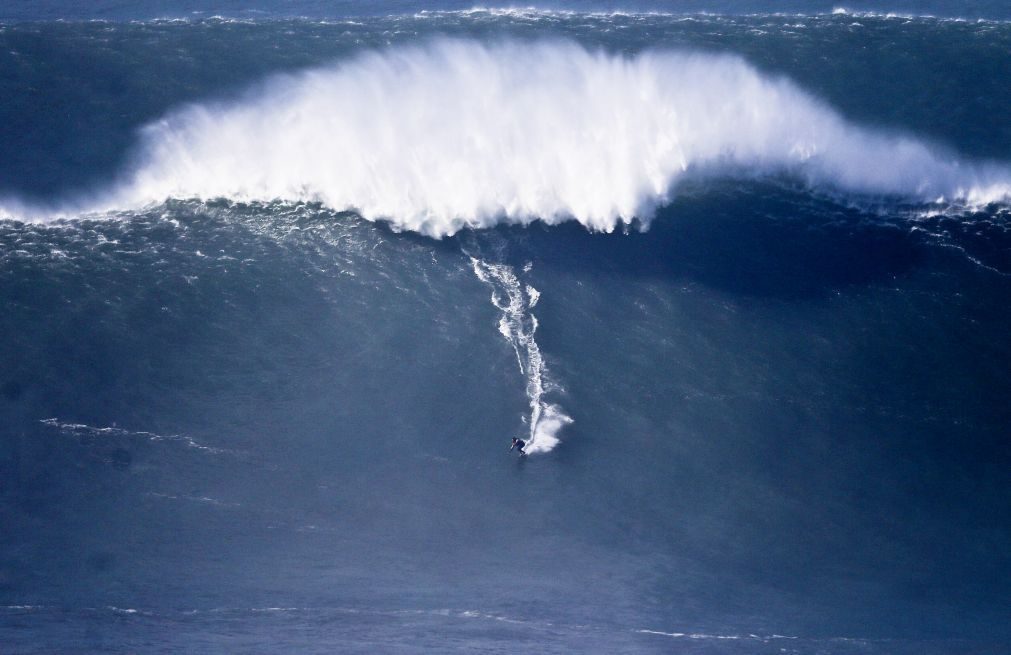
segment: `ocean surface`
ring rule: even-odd
[[[1011,12],[1004,3],[604,3],[519,9],[452,3],[280,3],[254,10],[238,3],[48,2],[0,7],[0,653],[420,653],[1007,654],[1011,648]],[[507,451],[514,435],[529,441],[525,459]]]

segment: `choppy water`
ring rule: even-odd
[[[1005,653],[1011,645],[1009,339],[1011,144],[1011,25],[997,7],[783,9],[711,7],[710,13],[620,11],[351,9],[300,7],[299,16],[222,9],[219,16],[109,7],[81,17],[57,3],[6,15],[0,35],[0,621],[3,652],[398,652]],[[532,442],[524,461],[505,452],[517,434]]]

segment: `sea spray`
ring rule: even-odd
[[[0,202],[0,214],[31,218],[140,207],[178,198],[311,202],[389,222],[396,228],[438,237],[501,223],[557,222],[574,219],[594,231],[610,231],[622,225],[645,225],[686,179],[784,176],[826,193],[956,206],[1006,202],[1011,195],[1011,170],[1005,163],[975,163],[916,137],[857,126],[789,80],[758,70],[738,56],[656,49],[626,57],[564,41],[482,43],[468,40],[435,39],[422,46],[397,46],[365,53],[323,68],[271,78],[230,103],[206,102],[185,106],[144,127],[130,166],[117,182],[61,208],[30,210],[13,198]]]
[[[450,235],[466,227],[575,219],[592,230],[609,231],[622,224],[646,223],[686,177],[788,175],[818,189],[855,194],[896,196],[917,201],[983,203],[1009,198],[1011,173],[1006,165],[973,165],[911,136],[888,134],[855,126],[788,80],[761,72],[736,56],[653,50],[628,58],[562,41],[484,44],[471,41],[436,40],[425,46],[399,47],[368,53],[328,68],[280,78],[231,105],[200,104],[172,114],[145,129],[135,172],[109,197],[114,205],[135,205],[171,197],[228,198],[244,200],[310,200],[433,236]]]
[[[535,338],[538,322],[531,311],[540,298],[539,292],[530,285],[522,285],[512,267],[501,263],[493,263],[471,256],[471,261],[475,275],[492,289],[491,302],[502,312],[497,327],[515,352],[519,369],[525,380],[525,390],[530,406],[528,443],[526,449],[528,453],[549,452],[559,443],[558,432],[572,420],[559,406],[545,401],[544,395],[555,388],[548,379],[546,366]],[[528,263],[523,272],[529,272],[530,267]]]

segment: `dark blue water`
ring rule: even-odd
[[[1010,341],[1011,23],[987,4],[834,8],[683,6],[683,14],[556,11],[420,11],[414,7],[274,7],[257,16],[239,7],[73,7],[55,2],[0,14],[0,389],[0,652],[363,652],[1004,653],[1011,649]],[[530,441],[527,459],[506,452],[515,435]]]

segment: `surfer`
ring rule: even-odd
[[[521,457],[528,454],[523,450],[527,443],[523,440],[515,437],[512,440],[512,444],[510,448],[510,453],[514,449],[518,450]]]

